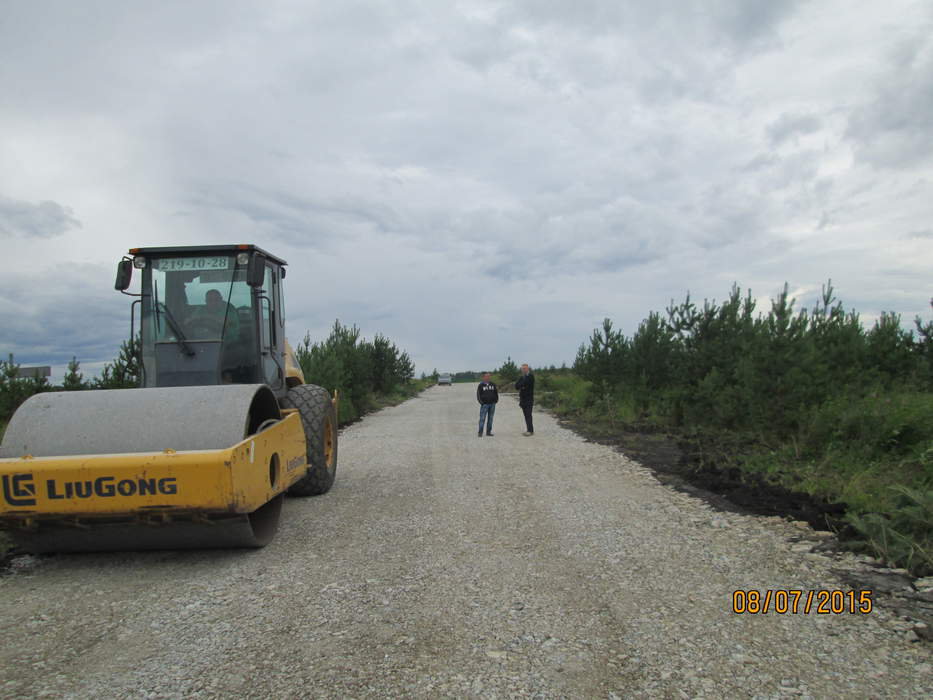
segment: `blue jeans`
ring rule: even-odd
[[[483,433],[484,422],[486,425],[486,432],[491,434],[492,430],[493,420],[496,407],[496,404],[480,404],[479,425],[478,433]]]

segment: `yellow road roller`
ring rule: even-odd
[[[282,287],[287,262],[252,244],[210,246],[134,248],[117,264],[116,290],[138,298],[131,305],[131,337],[135,337],[138,314],[142,389],[40,393],[30,398],[13,414],[0,445],[0,526],[24,552],[52,552],[227,547],[262,547],[274,537],[285,493],[306,497],[326,493],[335,481],[337,459],[337,396],[306,382],[285,336]],[[142,276],[139,295],[128,292],[134,269]]]

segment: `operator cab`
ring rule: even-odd
[[[141,304],[141,349],[144,387],[157,387],[265,383],[278,395],[285,394],[285,344],[281,281],[285,275],[286,262],[253,245],[221,245],[201,247],[134,248],[118,267],[116,288],[122,292],[128,287],[133,267],[142,271]]]

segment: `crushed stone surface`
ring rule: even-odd
[[[85,554],[27,557],[0,579],[0,697],[141,698],[239,697],[728,698],[891,698],[933,696],[933,658],[907,623],[878,605],[870,614],[734,614],[731,608],[735,589],[849,590],[833,571],[839,562],[801,546],[799,523],[716,511],[702,501],[659,484],[648,470],[608,447],[587,442],[536,411],[536,435],[524,438],[522,415],[513,397],[502,397],[495,417],[494,438],[477,438],[474,385],[432,388],[404,404],[369,416],[341,433],[337,483],[324,497],[286,500],[278,536],[262,550]]]

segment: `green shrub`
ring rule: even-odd
[[[875,554],[890,566],[907,568],[919,575],[928,575],[933,573],[933,500],[933,489],[917,490],[902,486],[894,486],[891,490],[897,495],[898,501],[892,514],[871,512],[860,514],[850,514],[847,519],[866,539]]]
[[[553,410],[560,415],[564,416],[581,414],[594,403],[592,383],[581,379],[577,376],[569,373],[561,374],[546,372],[539,372],[536,376],[536,402]]]
[[[815,410],[809,423],[804,429],[805,438],[803,445],[808,455],[819,455],[831,450],[840,451],[856,450],[869,457],[902,456],[925,450],[933,441],[933,394],[910,391],[878,391],[859,397],[841,395],[828,400]]]
[[[52,390],[46,377],[36,377],[22,378],[18,377],[19,366],[11,353],[6,361],[0,360],[0,422],[5,423],[25,400],[37,393]]]
[[[140,360],[141,344],[141,338],[138,334],[135,338],[130,338],[122,343],[118,355],[113,362],[105,364],[100,377],[94,379],[90,386],[99,389],[111,389],[136,388],[141,385],[142,373]]]
[[[509,356],[502,366],[495,371],[495,373],[499,378],[502,384],[505,384],[515,382],[519,377],[521,373],[519,368],[513,360]]]
[[[338,423],[343,424],[356,420],[365,413],[384,403],[384,397],[396,394],[404,395],[407,388],[413,383],[414,367],[407,353],[400,350],[396,345],[379,333],[371,343],[361,336],[357,326],[345,326],[336,320],[327,339],[313,343],[308,333],[297,348],[295,354],[307,382],[321,386],[331,392],[338,390],[340,397]]]
[[[360,414],[350,399],[340,399],[338,402],[338,424],[343,425],[351,423],[359,418]]]

